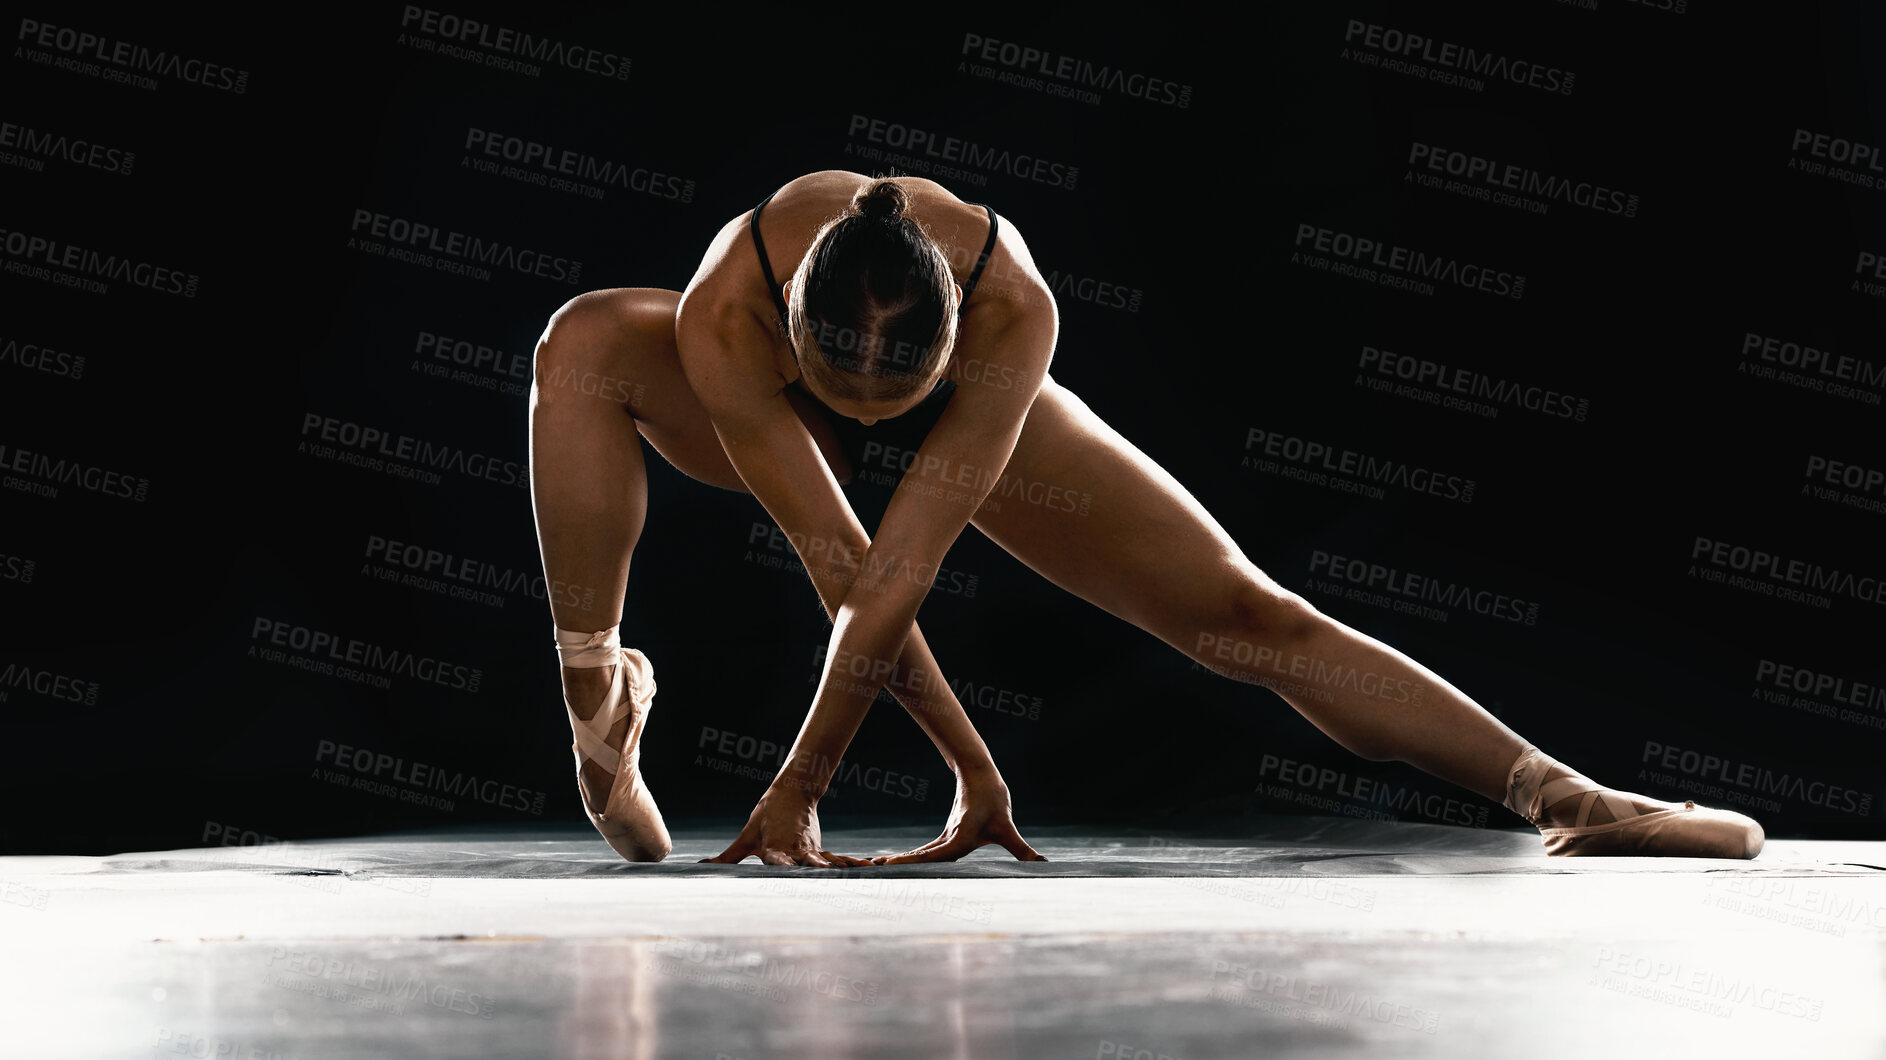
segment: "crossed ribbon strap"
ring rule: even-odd
[[[1544,808],[1582,792],[1587,796],[1580,804],[1573,828],[1586,827],[1594,805],[1600,802],[1609,810],[1614,821],[1623,821],[1640,815],[1634,803],[1564,766],[1535,747],[1528,747],[1515,762],[1510,773],[1505,806],[1539,827],[1544,827]],[[1547,776],[1555,769],[1564,770],[1566,775],[1547,781]]]
[[[582,754],[612,775],[619,772],[621,754],[606,742],[611,729],[624,713],[646,708],[655,691],[650,664],[641,651],[621,648],[618,625],[591,634],[555,629],[556,645],[564,666],[572,668],[594,668],[617,665],[601,708],[588,720],[580,719],[566,701],[574,735]],[[623,695],[625,682],[629,685],[629,695]]]

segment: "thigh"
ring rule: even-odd
[[[1177,480],[1090,410],[1084,402],[1049,377],[1031,408],[1011,459],[973,524],[998,545],[1058,586],[1188,652],[1206,615],[1236,616],[1255,592],[1282,591],[1251,564],[1233,539]]]
[[[562,351],[559,364],[538,370],[538,384],[579,392],[615,406],[632,418],[639,433],[674,467],[693,478],[715,486],[745,492],[745,486],[723,451],[710,419],[680,366],[673,322],[681,293],[665,289],[621,288],[590,292],[570,302],[552,321],[540,346],[540,360],[545,345],[556,341]],[[843,483],[851,472],[826,415],[789,386],[785,395]]]

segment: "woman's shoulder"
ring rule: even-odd
[[[904,174],[869,175],[846,170],[822,170],[802,175],[777,188],[767,205],[765,217],[772,217],[776,208],[813,231],[827,219],[840,215],[861,191],[882,179],[893,179],[906,194],[908,204],[904,212],[932,230],[933,237],[942,237],[967,227],[986,227],[986,215],[983,206],[964,200],[944,185],[927,178]]]

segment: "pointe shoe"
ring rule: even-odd
[[[1658,803],[1648,798],[1605,788],[1531,747],[1516,760],[1509,778],[1507,805],[1540,829],[1548,856],[1667,856],[1736,859],[1755,859],[1766,842],[1761,824],[1738,812],[1696,806],[1693,801],[1647,812],[1638,810],[1636,803]],[[1553,826],[1545,809],[1582,793],[1573,826]],[[1598,825],[1587,825],[1595,806],[1601,802],[1614,819]],[[1550,780],[1544,779],[1556,770],[1563,773]]]
[[[657,690],[650,663],[640,651],[621,648],[604,635],[614,633],[614,628],[594,634],[581,648],[593,658],[598,650],[616,649],[618,661],[605,702],[587,722],[579,718],[565,700],[576,742],[572,743],[579,791],[588,818],[607,843],[625,859],[634,862],[661,862],[673,848],[670,837],[660,813],[639,772],[639,741]],[[601,813],[592,805],[581,775],[585,761],[594,761],[614,778]],[[624,710],[632,711],[624,746],[631,749],[626,757],[606,743],[607,735]],[[582,665],[596,665],[587,659]]]

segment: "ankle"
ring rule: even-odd
[[[590,720],[604,705],[602,700],[611,687],[614,675],[615,665],[599,667],[562,667],[562,685],[564,696],[571,709],[583,720]]]

